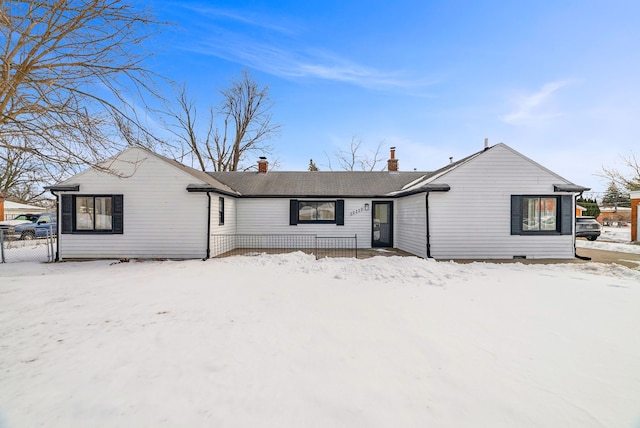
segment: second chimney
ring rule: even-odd
[[[391,147],[390,150],[390,158],[388,161],[388,168],[387,168],[389,172],[397,172],[398,170],[398,159],[395,158],[395,147]]]
[[[258,173],[267,173],[268,169],[268,162],[266,157],[262,156],[261,156],[258,161]]]

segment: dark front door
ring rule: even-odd
[[[372,227],[372,247],[393,247],[393,202],[373,202]]]

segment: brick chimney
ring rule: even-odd
[[[391,172],[397,172],[398,170],[398,159],[395,158],[395,147],[391,147],[390,150],[390,158],[388,161],[388,171]]]
[[[261,156],[258,161],[258,173],[267,173],[268,169],[268,162],[266,157],[262,156]]]

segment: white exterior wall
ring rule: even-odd
[[[450,192],[434,192],[429,195],[430,239],[432,257],[441,259],[456,258],[512,258],[517,255],[529,258],[574,258],[574,235],[511,235],[511,195],[562,195],[554,192],[553,184],[567,183],[566,181],[505,147],[498,146],[439,178],[433,183],[445,183],[451,186]]]
[[[211,203],[210,234],[235,234],[237,229],[236,225],[237,209],[236,211],[237,202],[236,198],[214,193],[211,193]],[[224,225],[219,224],[219,198],[224,198]]]
[[[123,194],[123,234],[59,234],[59,259],[80,258],[202,258],[206,256],[207,233],[207,193],[187,193],[186,186],[199,182],[192,176],[142,150],[129,149],[119,156],[113,167],[129,177],[122,178],[109,174],[88,170],[68,180],[67,184],[80,184],[79,192],[64,192],[68,194]]]
[[[233,242],[227,240],[223,238],[219,238],[219,235],[232,235],[237,233],[237,199],[232,197],[211,193],[211,199],[210,240],[210,257],[214,257],[232,249]],[[224,225],[219,225],[219,197],[224,198]]]
[[[357,234],[358,248],[371,248],[371,200],[365,199],[345,199],[344,217],[345,221],[344,227],[333,224],[300,224],[293,226],[289,224],[290,199],[307,200],[329,200],[325,198],[310,198],[306,199],[294,198],[248,198],[237,200],[237,234],[314,234],[320,237],[352,237]],[[369,211],[364,210],[365,203],[369,204]]]
[[[401,250],[406,251],[425,258],[427,257],[426,246],[426,236],[425,201],[426,195],[422,193],[397,199],[394,204],[396,213],[395,218],[395,247]]]

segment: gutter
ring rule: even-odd
[[[190,184],[186,187],[186,191],[190,193],[205,193],[213,192],[232,197],[237,197],[242,196],[237,193],[233,193],[220,189],[214,187],[209,185],[202,185]]]
[[[207,213],[208,213],[207,218],[207,225],[206,246],[206,255],[204,261],[210,258],[210,242],[211,220],[211,192],[206,192],[208,200]]]
[[[431,258],[430,244],[429,213],[429,192],[425,192],[425,212],[426,234],[426,252],[427,258]]]
[[[580,193],[575,195],[574,197],[574,201],[575,203],[573,208],[574,222],[574,232],[573,237],[574,253],[574,257],[579,259],[588,261],[592,260],[591,257],[585,256],[581,256],[577,254],[576,239],[577,221],[575,212],[576,210],[577,200],[582,194],[582,190]]]
[[[54,191],[79,191],[79,189],[80,185],[74,184],[70,184],[72,185],[60,185],[46,186],[45,189],[50,191],[51,193],[55,195]]]
[[[60,239],[61,233],[62,221],[60,209],[61,202],[59,196],[54,192],[79,192],[80,184],[69,184],[67,185],[58,185],[46,186],[44,190],[47,190],[56,197],[56,215],[57,219],[56,252],[54,260],[56,262],[60,261],[59,256]]]
[[[61,219],[60,215],[61,215],[60,211],[58,208],[60,204],[59,203],[59,198],[58,196],[52,188],[49,188],[50,193],[56,198],[56,215],[57,219],[56,226],[57,230],[56,231],[56,251],[54,259],[55,263],[59,261],[59,245],[60,237]]]
[[[207,218],[206,251],[205,256],[202,261],[204,261],[210,258],[210,247],[211,225],[211,193],[221,194],[227,196],[235,198],[241,196],[238,194],[234,194],[214,187],[209,185],[189,184],[186,188],[187,193],[206,193],[207,197]]]
[[[447,192],[452,188],[447,184],[434,184],[430,183],[410,190],[405,190],[397,192],[393,192],[387,197],[392,197],[396,198],[399,197],[403,197],[425,192]]]

